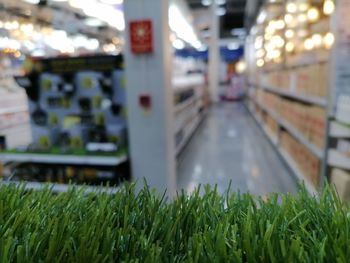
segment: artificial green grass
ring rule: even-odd
[[[173,201],[162,198],[145,187],[141,192],[135,193],[134,186],[124,186],[117,194],[88,193],[72,189],[66,193],[56,195],[47,190],[39,192],[26,191],[24,187],[8,186],[0,186],[0,262],[350,262],[350,230],[349,226],[350,216],[349,209],[339,201],[333,191],[328,188],[317,198],[311,197],[305,190],[301,190],[297,196],[272,194],[265,201],[247,194],[230,194],[226,196],[219,195],[216,190],[207,188],[203,191],[197,191],[191,195],[180,194]]]

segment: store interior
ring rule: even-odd
[[[350,88],[347,77],[350,73],[348,48],[350,32],[346,25],[346,11],[350,8],[345,1],[324,0],[320,1],[306,0],[289,1],[217,0],[124,1],[120,0],[0,0],[0,168],[1,184],[24,184],[29,189],[41,189],[49,184],[55,192],[65,192],[72,185],[115,192],[125,182],[147,183],[160,192],[167,190],[170,195],[182,190],[192,192],[200,185],[217,185],[219,193],[224,193],[229,185],[233,190],[265,196],[272,192],[295,194],[301,184],[312,194],[318,194],[326,182],[334,185],[343,200],[350,200]]]

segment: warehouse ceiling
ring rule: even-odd
[[[236,32],[239,36],[239,30],[234,29],[243,29],[241,28],[249,29],[256,17],[258,11],[263,1],[264,0],[216,0],[222,10],[225,10],[225,14],[220,16],[220,38],[228,38],[237,37]],[[212,0],[187,0],[190,7],[193,11],[197,21],[200,13],[201,19],[201,23],[199,27],[202,31],[208,30],[209,25],[209,21],[210,15],[208,14],[209,10],[208,4]],[[203,21],[203,17],[207,17],[207,27]]]

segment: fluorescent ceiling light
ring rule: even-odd
[[[178,39],[174,40],[172,44],[174,48],[180,50],[185,48],[185,44],[184,41],[181,40],[181,39]]]
[[[98,0],[102,3],[105,4],[114,5],[118,5],[123,3],[123,0]]]
[[[99,27],[105,25],[104,22],[103,22],[100,20],[96,18],[88,18],[86,19],[85,19],[84,23],[89,26],[94,27]]]
[[[231,42],[233,43],[229,43],[227,46],[228,49],[231,50],[236,50],[240,48],[240,44],[236,42]]]
[[[263,12],[260,12],[257,18],[257,23],[260,24],[264,23],[265,19],[266,21],[267,15],[266,11],[261,11]]]
[[[210,6],[212,4],[212,0],[202,0],[201,2],[203,6]],[[217,0],[215,1],[217,5],[222,5],[226,4],[227,1],[225,0]]]
[[[201,47],[197,49],[198,51],[203,52],[208,50],[208,47],[206,45],[202,45]]]
[[[203,6],[210,6],[211,4],[211,0],[202,0],[201,2]]]
[[[216,15],[220,16],[224,16],[226,13],[226,9],[223,7],[219,7],[218,9],[217,7],[216,14]]]
[[[22,0],[25,2],[32,4],[39,4],[40,2],[40,0]]]
[[[178,7],[175,5],[171,5],[169,9],[169,25],[171,29],[176,35],[177,37],[186,42],[192,46],[197,49],[201,47],[201,43],[198,38],[192,26],[180,11]]]
[[[86,42],[86,47],[87,49],[92,51],[98,49],[99,47],[99,41],[96,39],[88,39],[87,44]]]
[[[226,0],[216,0],[216,4],[218,5],[222,5],[226,4]]]

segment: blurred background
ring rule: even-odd
[[[0,0],[0,173],[3,183],[28,182],[27,187],[37,189],[45,183],[52,183],[55,191],[66,191],[68,183],[87,184],[93,188],[102,184],[117,187],[121,182],[146,179],[157,190],[168,189],[170,194],[182,189],[190,192],[200,184],[217,185],[220,192],[224,192],[230,183],[232,189],[262,195],[272,192],[296,193],[298,183],[303,182],[311,193],[317,193],[325,181],[333,183],[344,200],[350,199],[350,88],[349,84],[350,32],[346,15],[350,8],[346,0],[302,0],[290,1],[269,0],[151,0],[147,1],[99,0]]]

